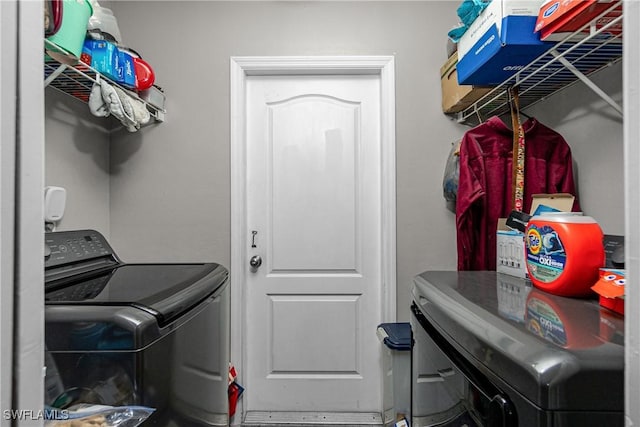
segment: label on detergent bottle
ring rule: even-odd
[[[537,280],[544,283],[550,283],[557,279],[563,272],[565,268],[567,256],[562,242],[556,231],[550,225],[544,225],[540,227],[534,225],[530,225],[526,238],[527,242],[527,258],[529,273]]]

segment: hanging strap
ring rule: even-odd
[[[513,133],[512,187],[513,201],[513,209],[522,213],[524,207],[525,159],[525,142],[524,131],[520,121],[519,104],[518,91],[516,87],[511,87],[509,90],[512,100],[510,104],[511,108],[512,125]]]

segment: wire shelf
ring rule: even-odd
[[[517,87],[521,109],[532,106],[553,94],[580,81],[584,82],[601,96],[615,109],[622,114],[622,109],[587,78],[589,76],[622,60],[623,45],[622,40],[622,1],[617,1],[590,22],[555,45],[545,53],[461,112],[453,114],[458,122],[472,125],[479,124],[491,116],[510,113],[509,87]],[[599,29],[594,23],[606,21]]]
[[[80,61],[76,61],[72,64],[62,63],[55,59],[45,52],[44,67],[44,86],[53,88],[61,92],[71,96],[85,103],[89,102],[89,98],[93,85],[100,79],[106,80],[111,84],[119,87],[125,91],[130,96],[144,104],[151,115],[157,121],[164,121],[165,110],[157,107],[145,101],[139,97],[137,93],[127,89],[109,79],[88,65]],[[45,38],[45,49],[60,52],[64,50]]]

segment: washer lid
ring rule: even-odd
[[[87,311],[93,306],[130,306],[138,308],[155,316],[160,327],[162,327],[204,300],[226,282],[229,272],[223,267],[214,263],[204,264],[125,264],[90,276],[72,277],[45,293],[45,305],[68,305],[74,307],[70,312],[70,316],[83,310],[85,306]]]
[[[589,410],[624,411],[624,318],[599,306],[597,300],[574,299],[555,296],[538,290],[522,279],[494,272],[425,272],[414,278],[413,297],[420,310],[445,338],[472,363],[486,375],[495,378],[516,390],[534,405],[546,410]]]

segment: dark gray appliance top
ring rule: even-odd
[[[45,303],[47,307],[55,305],[65,305],[72,316],[84,311],[93,312],[95,306],[132,306],[153,315],[160,326],[166,325],[216,292],[228,280],[228,271],[218,264],[211,263],[203,264],[125,264],[101,271],[92,276],[84,276],[80,279],[71,277],[64,283],[55,288],[48,288],[45,294]]]
[[[111,350],[138,349],[149,344],[188,318],[202,303],[218,296],[228,285],[228,270],[217,263],[129,264],[121,261],[103,236],[95,230],[72,230],[45,234],[45,317],[49,349],[62,349],[78,351],[87,351],[101,348]],[[97,336],[110,338],[97,344]]]
[[[624,317],[599,306],[597,299],[577,299],[555,296],[532,287],[530,282],[500,273],[484,271],[429,271],[415,277],[412,292],[414,301],[425,316],[449,342],[483,372],[490,372],[515,389],[534,405],[546,410],[592,410],[622,411],[624,407]]]

